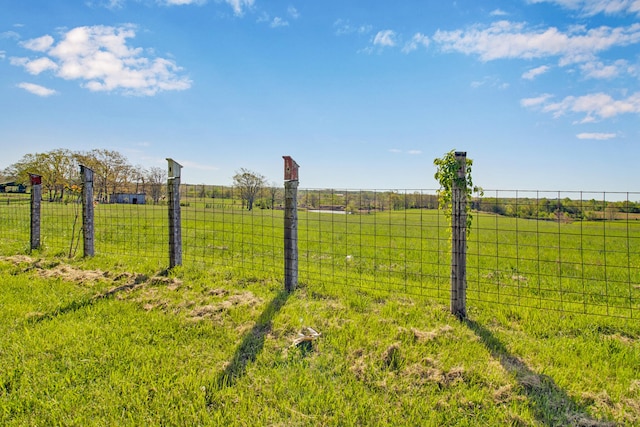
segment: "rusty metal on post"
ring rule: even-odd
[[[31,216],[30,235],[31,239],[30,248],[32,250],[39,249],[41,244],[41,206],[42,194],[41,177],[40,175],[30,174],[31,192]]]
[[[466,234],[467,220],[466,205],[467,201],[466,192],[466,152],[455,152],[455,158],[459,165],[457,177],[452,184],[452,209],[451,224],[452,228],[451,289],[451,313],[462,319],[466,318]]]
[[[182,166],[172,159],[167,158],[168,164],[168,178],[167,183],[168,205],[169,229],[169,269],[182,264],[182,249],[181,226],[180,197],[180,174]]]
[[[290,292],[295,290],[298,284],[298,224],[297,205],[298,173],[299,165],[289,156],[283,156],[284,162],[285,207],[284,216],[284,235],[285,291]]]
[[[94,256],[95,252],[94,247],[94,216],[93,193],[93,170],[80,164],[81,179],[82,181],[82,219],[83,241],[83,251],[84,257],[89,257]]]

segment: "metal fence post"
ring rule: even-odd
[[[180,174],[182,166],[172,159],[167,158],[168,164],[168,178],[167,183],[168,205],[169,229],[169,269],[182,264],[182,249],[181,226],[180,195]]]
[[[94,216],[93,193],[93,171],[85,166],[80,165],[81,178],[82,182],[82,200],[83,242],[83,249],[84,257],[89,257],[94,256],[95,252],[94,247]]]
[[[466,152],[456,152],[455,157],[459,165],[457,173],[457,179],[454,179],[452,185],[452,214],[451,218],[452,234],[451,287],[451,313],[462,319],[466,318],[466,232],[467,220],[466,205],[467,201],[466,192]]]
[[[298,237],[297,192],[299,182],[298,179],[298,170],[299,166],[290,156],[283,156],[284,161],[285,197],[284,226],[284,235],[285,291],[292,292],[298,286]]]
[[[40,175],[30,174],[31,190],[31,221],[30,232],[31,242],[30,249],[32,250],[39,249],[41,244],[41,206],[42,194],[41,177]]]

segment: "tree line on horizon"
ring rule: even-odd
[[[162,168],[154,166],[148,168],[138,165],[131,165],[125,156],[118,151],[103,149],[95,149],[88,151],[74,151],[61,148],[42,153],[32,153],[24,155],[20,160],[1,171],[3,181],[13,181],[27,185],[30,181],[30,174],[40,175],[45,199],[51,201],[61,201],[72,192],[74,186],[80,187],[79,165],[85,166],[94,172],[94,190],[96,201],[107,202],[111,194],[128,192],[149,194],[153,201],[157,203],[163,195],[167,177],[167,172]]]
[[[99,202],[109,202],[110,195],[120,193],[146,194],[157,204],[166,194],[167,171],[158,166],[146,167],[130,164],[126,157],[118,151],[103,149],[95,149],[88,151],[74,151],[66,149],[56,149],[44,153],[26,154],[17,162],[0,171],[1,182],[13,182],[29,185],[31,173],[42,176],[43,198],[52,202],[61,201],[73,195],[73,188],[80,188],[79,164],[94,170],[94,198]],[[625,201],[585,200],[574,199],[477,197],[472,200],[471,210],[510,217],[531,218],[562,221],[583,220],[609,220],[621,218],[640,218],[640,202]],[[300,190],[299,204],[302,208],[313,209],[342,210],[351,213],[364,213],[389,210],[422,209],[438,209],[438,195],[417,191],[409,192],[391,191],[318,189],[320,190]],[[250,210],[254,207],[274,209],[282,199],[282,189],[275,183],[268,185],[265,176],[242,167],[233,177],[233,186],[217,185],[185,185],[185,196],[189,197],[230,199],[237,198],[242,201],[242,207]]]

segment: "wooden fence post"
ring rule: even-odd
[[[456,152],[455,157],[459,165],[457,177],[452,184],[452,214],[451,218],[452,234],[451,287],[451,313],[462,319],[466,318],[466,233],[467,219],[466,206],[467,202],[466,189],[466,152]]]
[[[30,249],[32,250],[39,249],[41,244],[41,206],[42,194],[41,177],[40,175],[30,174],[31,190],[31,221],[30,232],[31,242]]]
[[[290,156],[283,156],[285,163],[285,184],[284,238],[285,288],[286,292],[291,292],[295,290],[298,284],[298,236],[297,232],[298,228],[297,202],[298,176],[298,170],[299,166]]]
[[[182,250],[181,227],[180,194],[180,174],[182,166],[170,158],[167,158],[168,164],[168,179],[167,183],[168,205],[169,229],[169,269],[182,264]]]
[[[85,166],[81,165],[80,166],[82,185],[82,196],[83,246],[83,251],[84,257],[91,257],[95,255],[94,244],[94,216],[93,193],[93,171]]]

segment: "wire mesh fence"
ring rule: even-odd
[[[3,246],[5,246],[9,252],[18,253],[22,252],[29,247],[30,217],[30,199],[29,195],[21,194],[11,194],[5,193],[0,195],[0,231],[1,229],[0,237],[3,241]]]
[[[467,298],[470,304],[494,304],[638,319],[640,307],[640,216],[639,193],[604,193],[485,190],[484,195],[475,197],[472,203],[473,224],[467,235]],[[448,220],[437,207],[436,190],[364,190],[300,189],[298,195],[299,280],[302,285],[315,289],[325,286],[339,286],[425,296],[444,301],[449,298],[451,266],[451,232]],[[281,188],[262,189],[250,211],[236,188],[223,186],[180,185],[183,264],[228,269],[246,280],[269,278],[281,280],[284,268],[283,193]],[[95,203],[95,249],[97,255],[132,259],[160,268],[167,268],[169,225],[166,200],[143,203]],[[63,201],[42,203],[42,246],[54,254],[73,256],[81,254],[81,206],[75,195]],[[29,243],[29,196],[2,195],[0,199],[1,238],[4,252],[24,252]]]
[[[438,209],[424,209],[430,202],[434,208],[438,205],[433,191],[425,190],[384,191],[368,190],[303,190],[301,205],[303,209],[299,215],[300,273],[301,281],[314,285],[329,283],[350,287],[372,289],[411,294],[424,295],[444,299],[448,296],[449,263],[447,221]]]
[[[480,209],[469,241],[468,300],[551,309],[570,312],[626,317],[638,317],[640,298],[640,211],[633,200],[640,199],[639,193],[613,193],[514,191],[498,190],[484,193],[487,197],[477,200],[476,208]]]

